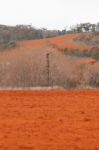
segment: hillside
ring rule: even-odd
[[[10,87],[18,88],[20,87],[24,88],[25,87],[31,87],[44,86],[42,87],[51,86],[59,86],[65,88],[95,88],[99,87],[99,46],[98,41],[96,45],[95,44],[95,38],[99,41],[99,36],[94,35],[87,33],[75,34],[67,34],[62,36],[58,36],[53,38],[47,38],[39,40],[29,40],[21,41],[17,42],[15,47],[7,49],[2,50],[1,48],[0,53],[0,86],[1,88]],[[48,77],[47,54],[49,54],[49,83],[48,81]],[[84,39],[89,36],[91,38],[89,43],[84,40]]]

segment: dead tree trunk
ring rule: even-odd
[[[47,52],[46,57],[47,67],[46,65],[47,72],[47,86],[50,86],[50,53],[48,53]]]

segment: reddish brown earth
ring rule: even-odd
[[[58,91],[53,91],[0,91],[0,150],[99,150],[99,91],[94,90],[74,91]]]

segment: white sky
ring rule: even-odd
[[[12,25],[21,24],[30,24],[38,28],[41,27],[45,27],[49,29],[62,29],[66,27],[67,26],[73,25],[77,23],[86,22],[90,22],[94,23],[99,22],[99,0],[0,0],[0,24]]]

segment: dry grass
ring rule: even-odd
[[[99,72],[98,74],[99,66],[98,61],[90,57],[91,58],[78,58],[74,56],[64,55],[63,51],[59,50],[58,45],[59,44],[64,45],[64,42],[66,47],[68,47],[68,42],[72,43],[71,42],[71,38],[73,41],[74,37],[78,37],[78,34],[69,34],[71,35],[66,35],[54,38],[48,39],[29,41],[25,41],[17,43],[17,47],[13,49],[4,51],[5,52],[0,52],[0,87],[2,88],[13,87],[11,88],[16,88],[43,87],[47,87],[49,86],[54,87],[56,86],[66,88],[68,89],[82,87],[80,86],[87,88],[86,87],[90,86],[94,88],[99,86]],[[46,54],[50,52],[50,82],[48,86],[47,68],[46,55]],[[57,45],[53,48],[53,44],[51,44],[51,42]],[[81,44],[80,47],[84,48]],[[76,42],[75,44],[79,46]],[[72,44],[69,45],[72,47]],[[75,50],[75,46],[74,47],[74,52]]]

